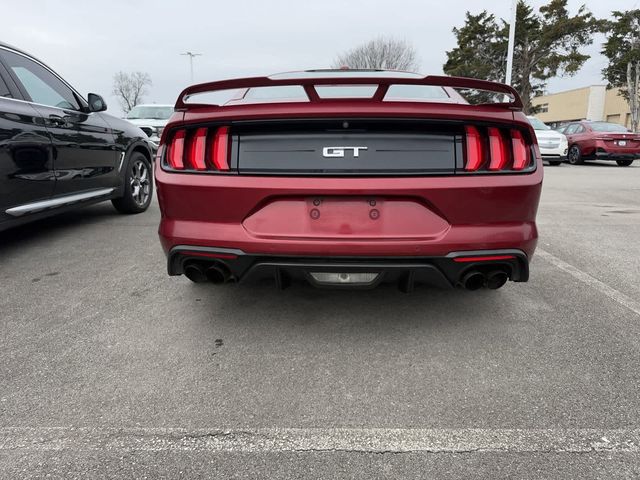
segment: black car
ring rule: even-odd
[[[149,207],[152,195],[152,153],[146,136],[142,130],[126,121],[104,113],[107,105],[99,95],[89,93],[87,101],[59,76],[44,64],[31,56],[11,46],[0,43],[0,230],[74,208],[111,199],[115,208],[122,213],[141,213]]]

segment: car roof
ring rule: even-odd
[[[63,83],[72,90],[79,99],[82,104],[83,101],[86,106],[86,99],[70,84],[60,75],[55,71],[47,64],[31,54],[25,51],[10,44],[0,41],[0,48],[12,51],[16,53],[26,57],[38,63],[45,68],[55,76]]]
[[[19,48],[7,43],[0,41],[0,48],[11,50],[15,52],[23,55],[32,59],[45,66],[50,70],[52,69],[47,65],[47,64],[31,54]]]

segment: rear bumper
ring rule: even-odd
[[[540,153],[543,159],[547,159],[549,157],[562,157],[566,158],[568,151],[568,147],[566,143],[557,147],[550,148],[546,148],[539,146]]]
[[[479,272],[486,276],[497,270],[506,272],[510,280],[518,282],[526,282],[529,276],[529,259],[523,251],[515,249],[454,252],[442,257],[379,257],[352,256],[338,257],[327,256],[319,257],[262,255],[248,254],[238,249],[230,249],[181,245],[172,248],[168,254],[168,274],[173,275],[185,274],[185,266],[196,265],[205,272],[212,267],[227,273],[229,282],[250,282],[267,278],[274,280],[277,286],[284,288],[295,280],[307,281],[315,286],[372,288],[382,283],[397,283],[403,291],[411,291],[416,284],[424,284],[439,288],[447,289],[460,285],[468,272]],[[327,285],[316,280],[312,274],[318,272],[353,273],[372,273],[377,275],[374,280],[363,284],[335,284]]]
[[[564,155],[558,154],[545,154],[543,153],[541,154],[543,161],[565,161],[567,160],[567,156],[565,153]]]
[[[199,175],[168,173],[156,165],[156,187],[162,215],[159,230],[160,241],[166,254],[179,245],[237,249],[252,255],[326,257],[441,257],[461,251],[517,249],[532,257],[538,236],[535,220],[542,184],[543,169],[539,168],[532,174],[390,178],[351,178],[269,177],[226,175]],[[354,225],[337,222],[332,232],[312,232],[303,238],[292,233],[275,234],[265,227],[290,218],[292,223],[299,223],[312,212],[290,215],[288,210],[269,209],[269,205],[288,199],[325,197],[376,198],[384,202],[397,199],[406,200],[423,207],[420,211],[427,224],[424,234],[411,223],[403,229],[385,229],[386,212],[381,214],[381,229],[372,235],[354,234],[348,230]],[[252,217],[262,221],[258,226],[246,220]]]
[[[613,160],[611,161],[620,160],[634,160],[640,158],[640,152],[633,152],[627,153],[621,152],[597,151],[595,151],[595,158],[599,160]]]
[[[276,256],[343,257],[353,256],[380,257],[422,257],[443,256],[459,251],[517,249],[522,251],[528,256],[532,256],[536,247],[538,235],[536,224],[532,222],[519,222],[498,223],[491,225],[452,225],[439,237],[425,240],[417,239],[354,240],[340,239],[285,239],[261,238],[253,236],[240,224],[224,224],[171,219],[164,219],[161,223],[159,232],[162,245],[166,253],[181,245],[237,249],[247,254]]]

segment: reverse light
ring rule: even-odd
[[[370,284],[378,278],[379,273],[373,272],[352,273],[343,272],[339,273],[329,272],[310,272],[311,277],[319,284],[333,285],[346,284],[359,284],[363,285]]]

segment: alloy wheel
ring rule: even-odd
[[[151,189],[150,181],[150,174],[147,165],[141,160],[137,160],[132,164],[130,179],[131,193],[133,200],[140,206],[144,206],[147,202],[149,198]]]
[[[574,165],[578,164],[580,160],[580,154],[579,150],[577,146],[572,146],[570,150],[569,149],[568,157],[569,163],[573,164]]]

